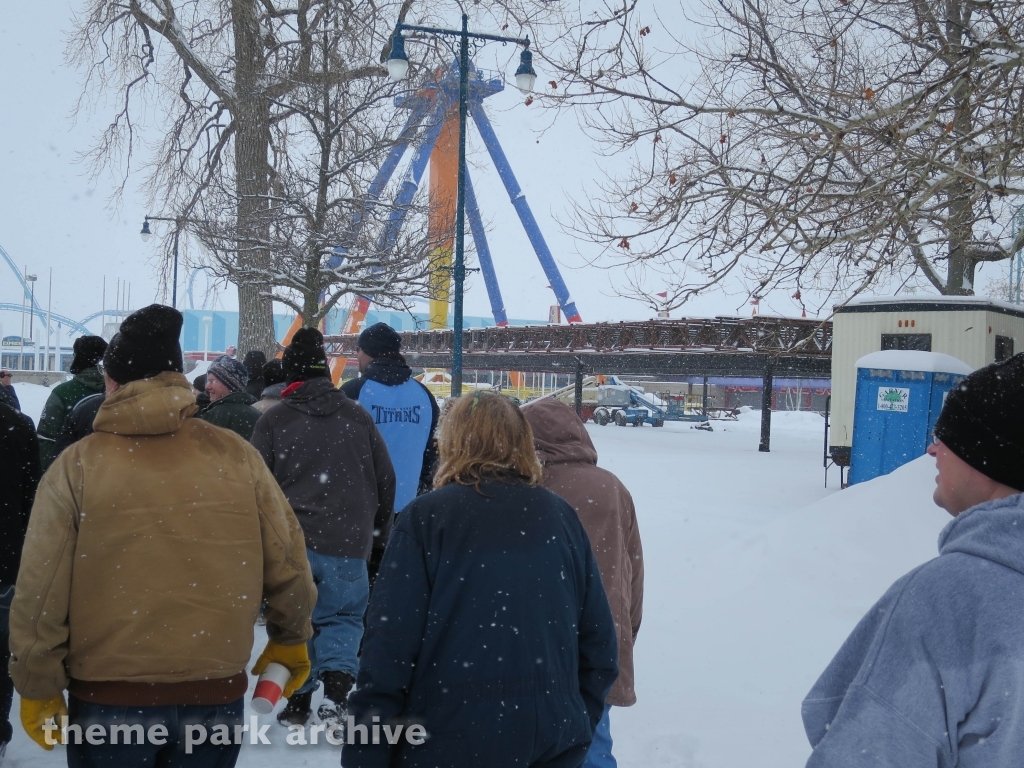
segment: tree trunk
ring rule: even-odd
[[[234,147],[237,205],[238,263],[244,273],[249,270],[263,271],[269,268],[269,255],[264,245],[269,239],[268,220],[268,200],[269,104],[260,87],[265,71],[265,58],[254,0],[231,0],[232,22],[235,46],[236,132]],[[239,314],[238,352],[240,356],[257,348],[270,357],[277,352],[273,323],[272,301],[263,287],[247,280],[238,284]]]
[[[303,293],[303,325],[309,327],[317,327],[320,319],[319,260],[314,248],[306,265],[305,284],[305,289]]]
[[[973,211],[970,202],[967,182],[958,180],[951,184],[950,193],[948,225],[948,271],[945,291],[945,295],[973,295],[974,264],[969,261],[967,252],[972,232]]]
[[[958,179],[949,186],[948,220],[948,268],[945,295],[973,295],[974,264],[968,261],[968,250],[973,237],[974,212],[970,199],[971,188],[966,180]],[[961,48],[965,26],[969,21],[970,11],[961,0],[947,0],[947,39],[951,48],[948,55],[950,66],[962,55]],[[958,137],[970,137],[972,128],[971,83],[963,78],[957,85],[955,100],[956,110],[953,120],[953,129]],[[956,153],[957,164],[969,165],[970,159],[965,157],[964,147],[958,145]]]

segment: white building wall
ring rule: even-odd
[[[991,328],[991,332],[987,334],[986,364],[995,361],[995,348],[996,336],[1007,336],[1014,339],[1014,354],[1024,352],[1024,318],[996,312],[988,312],[988,323]]]

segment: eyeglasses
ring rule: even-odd
[[[4,372],[0,372],[0,379],[7,379],[12,378],[12,374],[11,372],[3,371]]]

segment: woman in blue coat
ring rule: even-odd
[[[589,541],[576,513],[566,502],[539,485],[543,474],[535,453],[531,428],[515,404],[501,395],[479,392],[456,400],[442,420],[438,439],[439,463],[432,492],[411,501],[393,529],[370,603],[356,689],[350,700],[351,719],[341,760],[345,768],[372,766],[442,766],[446,768],[576,767],[583,763],[606,696],[617,675],[617,648],[614,624]]]

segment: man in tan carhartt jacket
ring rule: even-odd
[[[524,407],[523,412],[533,431],[536,450],[544,470],[544,487],[565,499],[576,511],[589,537],[598,565],[617,630],[619,675],[606,699],[606,710],[596,732],[584,768],[614,765],[608,706],[630,706],[635,703],[633,649],[642,618],[644,572],[643,553],[633,500],[629,492],[614,474],[597,466],[597,453],[583,423],[572,408],[550,398]]]
[[[147,731],[146,749],[76,742],[73,728],[68,763],[158,764],[172,756],[183,765],[233,765],[240,743],[213,743],[214,723],[240,726],[255,620],[264,599],[270,640],[257,668],[276,660],[292,672],[286,695],[302,683],[310,667],[305,651],[316,594],[306,557],[303,534],[291,508],[260,455],[236,434],[192,417],[197,410],[190,385],[180,371],[180,312],[153,304],[126,319],[104,358],[108,394],[94,422],[94,433],[65,450],[42,478],[33,506],[11,613],[11,675],[22,698],[22,721],[31,737],[51,749],[42,722],[64,713],[63,689],[68,689],[71,724],[125,722],[125,707]],[[184,753],[184,729],[189,724],[206,727],[212,738]],[[148,733],[161,722],[169,732],[163,744],[149,744]]]

